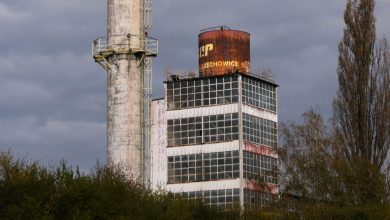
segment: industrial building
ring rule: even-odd
[[[247,207],[257,207],[266,205],[269,200],[269,195],[278,191],[278,156],[275,149],[278,141],[277,128],[277,85],[272,81],[250,73],[250,37],[249,33],[221,27],[204,30],[199,34],[199,71],[186,74],[168,74],[164,83],[164,98],[152,101],[151,96],[152,58],[158,54],[158,40],[148,37],[148,31],[151,27],[151,0],[107,0],[108,17],[107,22],[107,36],[97,38],[92,44],[94,60],[107,71],[107,158],[109,164],[119,165],[135,180],[154,190],[167,190],[178,196],[203,199],[204,203],[226,207],[236,204]]]
[[[165,98],[152,101],[152,180],[152,189],[165,189],[183,197],[202,199],[205,203],[221,206],[228,206],[238,203],[246,207],[257,207],[266,205],[271,194],[278,192],[278,156],[275,149],[278,141],[277,128],[277,85],[272,81],[250,74],[250,35],[246,32],[231,30],[226,27],[203,30],[199,36],[199,73],[179,74],[168,74],[164,86]]]

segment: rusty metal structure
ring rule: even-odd
[[[198,36],[199,46],[199,72],[204,76],[222,75],[237,72],[246,73],[250,73],[250,34],[246,32],[236,30],[232,30],[225,26],[203,29]]]

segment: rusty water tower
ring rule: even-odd
[[[232,30],[225,26],[210,28],[202,30],[198,36],[199,46],[199,72],[204,76],[221,75],[238,72],[243,73],[249,73],[250,69],[250,34],[246,32],[236,30]]]

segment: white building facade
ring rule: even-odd
[[[239,204],[244,207],[257,207],[266,205],[269,200],[269,195],[278,192],[278,156],[276,150],[278,140],[277,123],[277,85],[271,81],[245,73],[237,72],[219,76],[179,77],[173,77],[164,82],[165,97],[152,102],[152,133],[151,150],[152,162],[151,181],[153,190],[163,189],[183,197],[202,199],[205,203],[224,207],[228,207],[234,204]]]

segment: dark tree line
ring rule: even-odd
[[[88,175],[81,174],[77,169],[73,169],[62,162],[60,166],[48,168],[41,166],[36,162],[25,159],[15,158],[9,153],[0,152],[0,219],[199,219],[227,219],[226,214],[218,210],[213,210],[197,201],[189,202],[175,199],[166,193],[153,193],[144,189],[139,185],[132,181],[120,170],[99,165]],[[232,220],[240,213],[231,212]]]
[[[159,192],[151,192],[128,178],[127,174],[118,168],[98,165],[88,174],[84,174],[62,162],[59,166],[44,167],[33,161],[23,158],[16,158],[10,153],[0,151],[0,219],[40,219],[108,219],[161,220],[222,219],[226,220],[233,219],[283,219],[297,217],[286,212],[276,212],[272,210],[252,210],[242,211],[238,205],[226,210],[216,207],[205,205],[202,201],[174,198],[172,194],[163,191]]]

